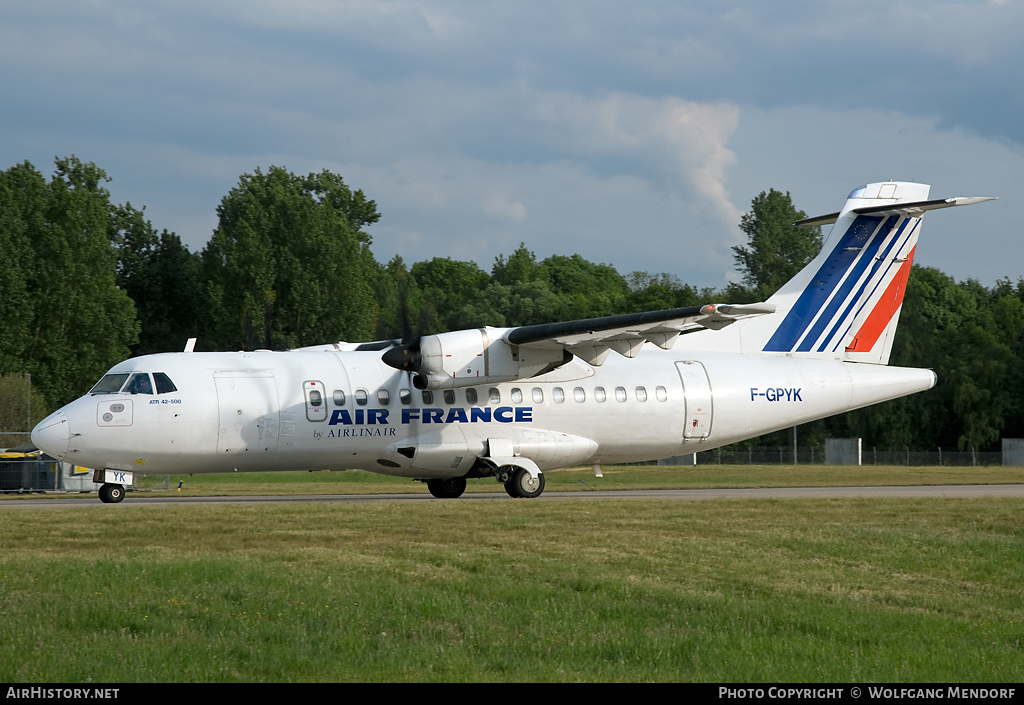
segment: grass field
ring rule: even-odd
[[[0,517],[0,679],[8,682],[317,681],[425,681],[972,682],[1024,681],[1024,499],[603,501],[598,504],[512,500],[192,506],[99,505],[94,496],[81,507],[5,511]],[[249,490],[310,493],[327,476],[333,493],[380,482],[374,476],[316,473],[287,484],[256,476],[222,476],[213,493]],[[681,471],[700,486],[751,486],[750,467]],[[916,484],[898,473],[917,472],[924,483],[951,482],[949,468],[903,469],[877,482],[834,482],[828,484]],[[588,470],[550,473],[547,489],[583,484],[606,486]],[[999,467],[970,482],[1020,482]],[[643,469],[604,469],[606,482],[643,473]],[[384,485],[426,492],[420,485],[381,478]],[[469,483],[491,492],[495,483]]]

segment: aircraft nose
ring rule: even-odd
[[[43,419],[33,430],[31,434],[32,442],[39,448],[54,458],[61,459],[67,454],[70,435],[69,426],[66,415],[62,411],[58,411]]]

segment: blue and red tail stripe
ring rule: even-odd
[[[902,305],[916,247],[909,254],[905,261],[901,262],[897,274],[892,279],[868,318],[863,323],[846,348],[845,352],[862,352],[871,350],[883,332]]]
[[[887,285],[894,259],[893,255],[914,231],[907,232],[907,226],[920,220],[893,215],[883,216],[857,215],[810,281],[763,349],[767,352],[823,352],[832,343],[833,350],[838,347],[860,313],[880,286]]]
[[[879,288],[890,282],[894,269],[898,270],[901,263],[895,261],[894,255],[919,226],[922,221],[918,218],[911,219],[903,218],[898,227],[891,236],[886,235],[887,223],[883,225],[876,238],[884,238],[884,245],[871,264],[868,276],[863,278],[861,286],[849,300],[845,310],[836,318],[835,323],[818,348],[818,352],[823,352],[831,345],[831,351],[836,351],[846,338],[847,334],[866,306],[870,304]],[[913,223],[910,233],[905,231]],[[830,315],[826,312],[823,317]]]

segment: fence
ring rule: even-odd
[[[0,453],[0,493],[21,492],[41,492],[57,490],[76,491],[95,491],[99,486],[91,482],[92,472],[69,464],[24,454]],[[912,466],[973,466],[1004,465],[1024,465],[1024,444],[1016,439],[1004,439],[1003,451],[962,451],[938,448],[930,450],[920,450],[865,447],[860,448],[861,465]],[[818,446],[798,447],[795,453],[793,448],[784,446],[752,446],[745,448],[722,447],[692,455],[677,456],[658,461],[659,465],[727,464],[744,465],[826,464],[826,448]],[[169,476],[136,474],[133,489],[169,489]],[[857,464],[848,461],[844,464]]]
[[[23,458],[5,457],[0,460],[0,492],[44,491],[57,489],[57,482],[56,463],[52,461],[46,461],[35,458]],[[4,456],[13,455],[4,453]]]
[[[663,460],[659,464],[677,464],[681,465],[698,464],[826,464],[825,447],[798,447],[795,454],[792,447],[780,446],[753,446],[745,448],[734,448],[724,447],[697,453],[695,464],[692,455],[680,456]],[[921,450],[863,447],[861,451],[861,465],[935,466],[970,466],[1003,465],[1003,451],[962,451],[938,448],[930,450]]]

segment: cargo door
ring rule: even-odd
[[[272,372],[268,370],[216,371],[214,377],[217,389],[219,413],[218,453],[223,454],[247,454],[254,455],[277,451],[279,435],[279,403],[276,383]]]

